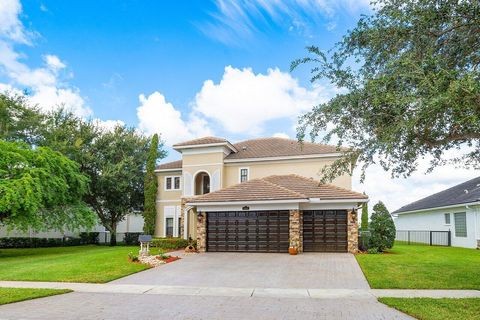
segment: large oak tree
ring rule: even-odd
[[[303,63],[314,63],[311,81],[327,80],[340,89],[340,93],[327,102],[319,104],[301,118],[298,135],[301,141],[309,134],[313,140],[322,134],[326,142],[336,137],[339,146],[349,146],[344,158],[324,170],[325,180],[329,180],[343,173],[350,172],[355,161],[363,162],[362,179],[367,166],[377,161],[394,176],[407,176],[416,170],[419,159],[426,157],[431,159],[430,168],[447,163],[446,151],[455,155],[448,160],[467,167],[480,168],[480,1],[380,0],[373,3],[374,11],[372,15],[362,17],[353,30],[349,31],[333,49],[326,52],[315,46],[309,47],[310,56],[293,62],[292,69]]]

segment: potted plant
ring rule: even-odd
[[[289,253],[293,256],[297,254],[298,252],[298,244],[296,240],[294,240],[290,242],[290,247],[288,249],[288,253]]]

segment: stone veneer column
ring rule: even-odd
[[[348,223],[347,230],[348,252],[353,253],[357,253],[358,251],[358,228],[357,215],[357,211],[358,210],[352,209],[348,211],[347,216],[347,225]]]
[[[179,236],[180,238],[184,238],[184,219],[186,218],[184,212],[185,206],[187,199],[185,198],[181,198],[180,215],[180,232]]]
[[[206,252],[206,214],[205,212],[201,212],[197,214],[197,248],[198,252]]]
[[[290,247],[296,247],[298,253],[303,253],[303,216],[301,211],[297,210],[290,210],[289,223],[289,237]]]

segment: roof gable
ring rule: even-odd
[[[449,206],[458,204],[462,204],[480,201],[480,177],[478,177],[457,185],[414,202],[404,206],[392,213],[399,213],[434,208]]]

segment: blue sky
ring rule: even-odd
[[[225,136],[233,142],[247,138],[272,135],[294,137],[298,116],[335,94],[335,89],[327,83],[310,84],[308,66],[289,73],[290,61],[306,55],[305,46],[316,45],[325,50],[331,48],[349,28],[353,28],[360,15],[372,13],[367,0],[297,0],[181,1],[121,1],[1,0],[0,5],[0,91],[29,90],[32,102],[48,110],[61,103],[83,117],[98,119],[107,127],[119,121],[138,128],[147,134],[160,133],[167,146],[179,141],[206,135]],[[472,172],[444,168],[426,177],[422,171],[409,179],[392,180],[379,167],[372,167],[363,186],[354,176],[354,187],[359,191],[367,191],[374,201],[382,199],[393,208],[469,178]],[[169,148],[168,161],[180,156]]]
[[[279,72],[288,73],[290,62],[306,54],[305,46],[313,44],[329,49],[354,22],[362,12],[368,12],[368,6],[354,6],[345,1],[344,7],[326,1],[325,8],[311,4],[295,5],[270,11],[267,6],[251,1],[238,2],[238,6],[230,2],[199,1],[66,1],[31,0],[22,2],[22,11],[17,15],[26,32],[36,33],[30,37],[30,44],[14,43],[15,51],[24,55],[20,60],[31,68],[41,68],[45,54],[56,55],[66,66],[58,76],[58,82],[78,89],[80,95],[85,101],[84,106],[91,109],[91,116],[105,120],[120,120],[132,126],[139,126],[137,111],[140,94],[149,95],[157,91],[182,114],[186,122],[196,95],[206,80],[211,80],[217,84],[222,78],[228,65],[236,69],[251,68],[253,74],[266,74],[270,68],[278,68]],[[281,116],[269,122],[260,133],[270,135],[278,131],[293,135],[291,120]],[[247,130],[231,131],[216,123],[213,134],[230,136],[234,139],[248,138],[251,134]],[[293,72],[292,77],[298,80],[299,86],[309,89],[308,67]],[[0,81],[22,88],[29,88],[14,81],[3,74]],[[235,21],[242,25],[237,29]]]

